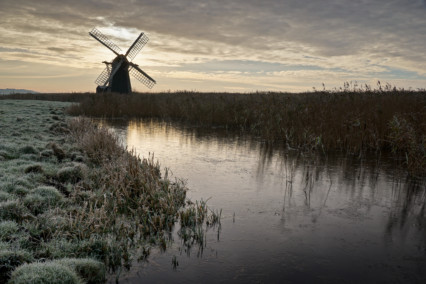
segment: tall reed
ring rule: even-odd
[[[327,91],[295,94],[285,93],[207,93],[185,92],[121,95],[117,94],[103,94],[88,97],[79,104],[69,108],[68,112],[73,115],[82,115],[111,118],[119,117],[140,118],[152,117],[182,121],[199,125],[221,127],[229,129],[248,132],[270,143],[284,143],[292,147],[308,150],[318,149],[322,151],[338,150],[357,154],[369,151],[392,151],[396,157],[401,157],[414,174],[426,173],[426,91],[406,91],[387,87],[382,89]]]

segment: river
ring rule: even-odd
[[[205,129],[174,123],[168,123],[150,120],[126,121],[104,122],[117,133],[128,148],[134,148],[143,158],[152,155],[175,177],[186,180],[189,189],[187,197],[193,200],[208,200],[208,207],[217,212],[222,209],[221,225],[207,230],[205,246],[201,249],[197,246],[189,250],[183,248],[175,230],[173,234],[175,241],[164,253],[154,249],[146,262],[135,262],[131,270],[120,275],[120,283],[344,283],[426,283],[426,196],[424,182],[407,179],[405,173],[387,157],[362,158],[341,155],[301,154],[294,150],[268,146],[261,141],[242,135],[228,133],[223,129]]]

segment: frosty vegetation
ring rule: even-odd
[[[61,102],[2,100],[0,106],[0,283],[104,283],[108,273],[130,267],[134,259],[146,259],[152,248],[166,249],[171,243],[170,234],[175,224],[179,225],[184,245],[189,249],[194,243],[203,248],[203,226],[210,226],[220,223],[220,216],[208,210],[205,202],[193,203],[186,200],[186,188],[183,182],[162,176],[159,164],[151,159],[141,159],[133,152],[122,148],[117,138],[106,129],[95,127],[90,120],[82,118],[67,118],[63,111],[70,104]]]

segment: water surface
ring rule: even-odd
[[[145,263],[135,263],[130,271],[121,276],[120,283],[218,283],[222,282],[245,283],[426,283],[426,233],[425,192],[424,183],[408,179],[394,163],[384,157],[370,159],[353,157],[299,154],[292,150],[269,147],[260,141],[237,135],[232,135],[221,129],[204,130],[183,125],[152,121],[118,121],[109,124],[120,136],[129,148],[133,148],[142,156],[146,157],[153,154],[163,167],[167,167],[174,176],[185,179],[189,188],[188,197],[192,200],[208,199],[208,206],[214,210],[222,209],[221,226],[209,229],[206,235],[206,246],[201,250],[195,247],[190,250],[183,249],[175,230],[174,235],[175,243],[164,252],[153,251]],[[175,256],[179,265],[173,270],[172,260]]]

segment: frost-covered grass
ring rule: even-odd
[[[69,267],[75,271],[85,282],[90,283],[99,283],[105,281],[105,268],[104,264],[98,261],[88,258],[64,258],[57,261],[60,264]]]
[[[14,284],[39,284],[43,283],[48,284],[60,283],[67,284],[77,284],[84,283],[82,280],[73,269],[67,266],[54,262],[47,262],[43,263],[37,263],[25,264],[19,267],[13,272],[9,283]]]
[[[33,255],[29,252],[24,250],[18,249],[19,250],[13,249],[4,249],[0,251],[0,283],[5,283],[9,276],[10,272],[14,270],[15,268],[19,266],[33,261]]]
[[[0,105],[0,282],[21,283],[100,283],[105,281],[106,270],[113,272],[118,268],[130,266],[133,260],[139,258],[138,252],[142,251],[145,258],[152,247],[160,246],[164,250],[171,242],[169,236],[174,224],[186,215],[187,232],[202,232],[204,220],[211,220],[205,209],[194,215],[184,213],[193,211],[197,203],[186,207],[186,187],[182,182],[169,180],[161,175],[159,164],[150,159],[141,159],[133,152],[123,148],[116,137],[107,130],[93,125],[90,120],[82,118],[67,118],[63,110],[70,104],[58,102],[1,100]],[[186,243],[204,245],[197,234],[185,233]],[[198,218],[193,223],[189,218]]]
[[[0,282],[4,283],[10,278],[12,271],[14,276],[9,282],[14,283],[82,283],[86,282],[95,283],[103,282],[105,278],[105,268],[103,263],[90,258],[79,259],[66,257],[95,255],[96,242],[88,240],[75,241],[70,231],[68,240],[63,236],[56,236],[61,226],[65,223],[64,216],[72,210],[79,209],[69,197],[73,184],[82,179],[82,169],[84,165],[74,160],[83,161],[84,153],[67,140],[67,127],[64,110],[68,103],[39,101],[21,101],[1,100],[0,105]],[[57,259],[57,263],[44,263],[24,264],[46,259]],[[72,250],[51,244],[72,244]]]
[[[17,267],[36,260],[40,257],[41,244],[51,238],[57,227],[53,210],[66,210],[66,199],[58,187],[54,185],[58,170],[73,163],[71,157],[64,157],[61,162],[54,154],[52,145],[62,145],[65,152],[76,151],[70,143],[65,143],[66,138],[64,133],[58,131],[58,125],[65,124],[64,109],[70,104],[57,102],[23,101],[2,100],[0,104],[0,268],[0,282],[5,282],[10,277],[10,273]]]

